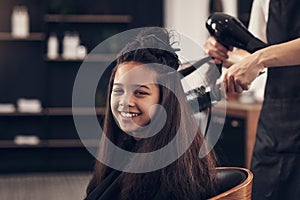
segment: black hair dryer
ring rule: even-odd
[[[216,38],[216,40],[222,44],[226,47],[233,46],[248,51],[249,53],[253,53],[258,50],[268,46],[267,44],[260,40],[250,33],[244,25],[237,19],[229,15],[222,13],[216,13],[212,14],[207,20],[206,23],[206,27],[212,36]],[[206,93],[206,88],[203,86],[187,92],[186,94],[189,102],[194,102],[199,104],[199,108],[194,110],[194,112],[201,112],[201,111],[211,107],[213,102],[217,102],[221,100],[221,94],[220,90],[217,85],[212,85],[211,91]],[[211,57],[205,57],[187,68],[179,71],[183,76],[185,76],[191,73],[196,69],[211,60]],[[218,69],[221,73],[222,66],[219,64]]]
[[[250,33],[247,29],[238,19],[234,17],[220,12],[216,12],[209,17],[206,22],[206,26],[211,36],[215,37],[215,39],[226,47],[233,46],[238,48],[243,49],[251,53],[252,53],[267,46],[264,42],[260,40]]]

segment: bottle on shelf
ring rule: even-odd
[[[16,108],[14,104],[10,103],[0,103],[0,113],[12,113],[16,111]]]
[[[17,100],[17,103],[18,111],[21,112],[34,113],[38,113],[42,111],[42,105],[40,100],[38,99],[29,99],[21,98]]]
[[[79,45],[76,50],[76,53],[77,59],[81,59],[81,60],[85,59],[85,58],[87,54],[87,50],[85,46],[81,45]]]
[[[58,52],[59,47],[58,40],[58,39],[55,33],[51,33],[48,39],[47,48],[48,46],[47,51],[47,57],[50,59],[57,59],[59,55]]]
[[[64,35],[62,43],[62,57],[65,59],[69,59],[71,57],[70,54],[70,32],[65,32]]]
[[[78,45],[79,47],[80,42],[79,35],[76,33],[67,32],[64,34],[63,43],[63,52],[62,56],[63,58],[68,60],[69,59],[76,59],[76,50]]]
[[[28,12],[27,7],[23,6],[15,6],[12,13],[11,20],[11,32],[13,37],[20,38],[25,38],[29,36],[29,24],[30,24],[29,20],[29,16]]]
[[[65,32],[63,39],[63,47],[62,58],[66,59],[67,60],[74,60],[79,59],[83,60],[86,56],[87,52],[86,47],[82,45],[80,45],[80,38],[78,33],[76,32],[67,32],[69,31]]]

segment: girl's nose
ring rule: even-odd
[[[127,107],[133,107],[134,105],[134,100],[133,96],[132,98],[133,94],[124,94],[124,96],[123,94],[121,98],[120,96],[119,104],[120,106]]]

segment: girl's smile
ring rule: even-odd
[[[121,111],[119,111],[120,115],[125,118],[129,118],[136,117],[140,115],[140,113],[133,113]]]

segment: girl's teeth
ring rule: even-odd
[[[121,116],[124,117],[125,117],[129,118],[138,116],[138,114],[134,113],[121,112]]]

